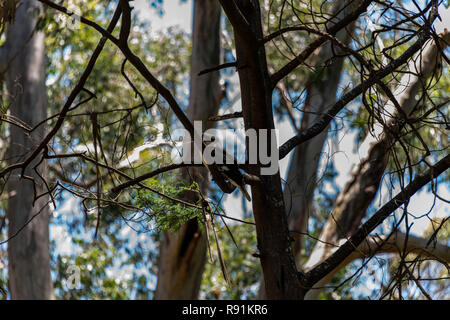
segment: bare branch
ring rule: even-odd
[[[183,163],[179,164],[174,164],[159,168],[158,169],[148,173],[142,175],[136,178],[130,180],[126,182],[111,189],[111,193],[116,193],[126,188],[137,184],[145,180],[149,179],[162,173],[168,172],[169,171],[187,167],[192,167],[196,166],[199,167],[203,167],[203,164],[188,164]]]
[[[359,228],[348,241],[345,242],[339,249],[323,262],[307,273],[306,278],[309,286],[313,285],[338,266],[363,242],[365,238],[393,212],[408,201],[417,191],[444,172],[450,167],[450,155],[448,155],[432,166],[425,172],[419,175],[412,181],[399,193],[391,200],[380,209]]]
[[[208,119],[210,121],[219,121],[231,119],[237,118],[241,118],[243,117],[243,113],[241,112],[234,112],[234,113],[222,115],[215,116]]]
[[[281,69],[275,73],[271,77],[272,87],[274,88],[279,81],[285,77],[300,65],[305,62],[308,57],[319,47],[329,38],[325,36],[321,36],[314,41],[305,48],[297,57],[292,60]],[[329,28],[327,32],[331,35],[334,35],[342,29],[358,18],[363,12],[365,12],[372,1],[366,0],[359,5],[357,9]]]
[[[419,39],[412,45],[398,58],[392,61],[385,67],[371,74],[368,79],[348,92],[338,101],[324,114],[319,118],[313,126],[293,137],[284,143],[279,149],[279,156],[281,160],[294,148],[298,145],[314,137],[324,130],[337,114],[341,110],[349,103],[358,96],[381,79],[388,75],[407,62],[414,54],[420,50],[425,43],[430,37],[429,33],[425,31],[421,31],[418,36]]]
[[[7,173],[18,168],[22,168],[22,173],[28,165],[44,150],[49,142],[56,134],[63,123],[66,115],[71,108],[72,103],[73,103],[78,95],[82,90],[89,76],[92,71],[99,56],[103,49],[107,39],[106,37],[102,37],[92,55],[86,68],[76,86],[74,87],[60,113],[56,123],[50,132],[44,138],[39,145],[25,161],[9,166],[0,172],[0,177],[3,177]],[[119,20],[121,13],[120,7],[117,8],[107,30],[108,33],[112,32]],[[49,4],[49,2],[43,0],[42,2]],[[62,10],[60,7],[58,10]],[[67,9],[61,7],[65,10]]]
[[[227,68],[233,67],[237,67],[237,62],[228,62],[230,63],[225,63],[215,67],[210,68],[203,70],[198,73],[199,76],[202,75],[212,72],[221,70]]]

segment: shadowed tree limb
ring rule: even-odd
[[[282,159],[292,151],[298,145],[320,134],[343,108],[354,99],[374,84],[379,80],[388,75],[402,65],[417,52],[421,49],[424,44],[431,36],[428,31],[421,31],[418,36],[419,39],[412,45],[398,58],[392,61],[390,64],[370,75],[368,79],[361,84],[360,84],[347,93],[338,101],[324,114],[317,120],[313,126],[286,141],[279,149],[279,158]]]
[[[363,242],[365,238],[391,214],[397,209],[409,201],[410,197],[414,195],[417,191],[444,172],[450,167],[450,155],[448,155],[432,166],[425,172],[416,176],[414,180],[409,183],[403,190],[381,208],[371,217],[352,235],[350,239],[337,249],[331,256],[314,268],[306,273],[306,277],[308,286],[312,286],[338,266]]]
[[[417,254],[437,260],[447,264],[450,263],[450,247],[441,243],[430,244],[428,239],[412,235],[397,231],[393,235],[387,236],[367,236],[360,245],[335,268],[324,277],[315,283],[305,296],[305,300],[315,299],[318,293],[329,287],[327,285],[339,271],[358,259],[363,259],[372,257],[376,254],[382,254],[387,253],[398,254],[402,252]],[[343,243],[346,241],[343,239]]]

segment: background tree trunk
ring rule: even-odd
[[[12,299],[51,299],[53,295],[52,282],[50,272],[49,233],[49,197],[45,195],[34,201],[35,196],[48,192],[40,176],[46,177],[46,163],[44,162],[37,168],[38,174],[32,169],[40,159],[36,159],[25,171],[24,175],[34,178],[34,182],[21,176],[20,170],[13,171],[9,177],[7,185],[9,197],[7,209],[8,229],[8,237],[12,238],[8,243],[8,265],[10,294]],[[32,127],[42,120],[46,118],[45,56],[44,34],[37,30],[37,20],[39,11],[42,6],[35,1],[25,0],[17,11],[14,25],[8,26],[7,38],[4,49],[4,62],[7,68],[6,79],[10,114]],[[10,138],[8,153],[9,163],[16,163],[22,160],[43,138],[45,131],[45,126],[41,126],[31,134],[27,134],[24,130],[16,126],[10,125]]]
[[[383,113],[394,116],[384,119],[389,130],[387,130],[380,124],[375,125],[375,133],[369,133],[360,148],[367,154],[362,155],[360,163],[354,169],[349,180],[337,199],[335,207],[327,220],[316,245],[305,267],[307,270],[312,268],[328,257],[336,250],[336,245],[340,240],[350,236],[357,229],[366,213],[367,209],[372,202],[379,188],[383,174],[386,169],[389,151],[395,139],[394,135],[398,132],[399,128],[392,119],[401,117],[401,112],[408,116],[415,110],[421,91],[427,80],[433,73],[439,60],[440,52],[435,42],[430,40],[424,47],[420,54],[411,61],[408,67],[410,73],[406,73],[393,93],[403,112],[397,111],[392,101],[387,102]],[[317,297],[320,290],[309,290],[306,298],[313,299]],[[446,32],[442,36],[444,40],[441,44],[444,49],[450,38],[450,33]],[[323,286],[326,281],[322,281],[317,287]],[[331,280],[332,276],[327,280]]]
[[[194,0],[193,36],[193,44],[191,61],[190,84],[190,91],[188,115],[191,121],[198,120],[203,121],[203,129],[211,128],[213,123],[206,121],[210,117],[216,115],[221,101],[221,91],[219,85],[219,72],[213,72],[198,76],[199,71],[219,65],[221,52],[220,39],[220,5],[218,1],[210,0]],[[198,296],[206,260],[206,239],[196,220],[192,220],[187,223],[176,233],[165,231],[160,244],[160,256],[158,276],[158,282],[154,299],[196,299]],[[196,180],[205,195],[209,187],[208,171],[204,168],[193,168],[181,171],[181,178],[191,183]],[[190,193],[186,193],[183,199],[194,203],[197,199],[197,195]]]
[[[293,248],[296,259],[297,266],[300,267],[300,262],[303,236],[307,229],[307,224],[313,209],[313,198],[317,183],[318,168],[324,143],[327,137],[327,129],[312,139],[300,145],[294,150],[287,176],[287,184],[284,189],[284,195],[290,230],[296,241]],[[319,49],[315,59],[316,71],[311,75],[306,85],[306,95],[300,127],[300,131],[310,128],[325,111],[336,102],[337,89],[341,77],[344,57],[332,58],[341,51],[328,42]],[[350,13],[361,1],[355,1],[350,5],[344,1],[340,1],[334,6],[332,15],[336,15],[337,22]],[[336,36],[341,42],[347,45],[350,41],[354,22],[346,28],[340,31]]]

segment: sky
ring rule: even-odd
[[[169,27],[177,26],[186,31],[190,32],[192,28],[192,0],[183,1],[179,0],[164,0],[163,11],[163,15],[159,14],[158,10],[149,9],[149,0],[136,0],[131,4],[134,6],[137,13],[140,18],[150,23],[150,32],[155,32],[167,29]]]

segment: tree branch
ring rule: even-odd
[[[40,2],[45,4],[50,7],[59,11],[71,17],[71,16],[75,16],[83,23],[94,28],[97,31],[105,38],[106,38],[116,44],[120,41],[111,34],[114,28],[110,29],[109,26],[107,30],[106,30],[96,23],[90,20],[76,14],[64,7],[47,0],[37,0]],[[118,8],[120,12],[119,13],[121,12],[119,4]],[[116,19],[114,19],[110,22],[112,22]],[[118,16],[117,19],[119,18]]]
[[[298,145],[314,137],[322,132],[334,118],[340,110],[342,110],[345,106],[362,93],[381,79],[393,72],[402,65],[418,51],[420,50],[425,43],[430,37],[429,33],[424,30],[419,33],[418,40],[405,51],[401,56],[394,60],[385,67],[371,74],[368,79],[348,92],[317,120],[313,126],[286,141],[279,149],[279,158],[282,159],[294,148]]]
[[[81,22],[93,27],[104,36],[101,41],[106,42],[106,38],[114,43],[122,52],[128,60],[147,81],[167,102],[179,120],[194,139],[198,139],[202,141],[201,137],[197,137],[199,133],[195,132],[194,127],[192,123],[182,109],[170,91],[152,74],[139,57],[134,54],[130,49],[127,43],[131,24],[131,8],[128,1],[120,1],[117,11],[119,13],[117,20],[122,12],[122,24],[120,32],[120,39],[113,37],[110,31],[106,31],[96,23],[82,17],[79,18]],[[0,177],[13,170],[19,168],[24,169],[45,147],[50,140],[56,133],[63,122],[65,114],[62,111],[57,123],[60,126],[55,126],[49,134],[29,158],[23,162],[17,163],[4,169],[0,173]],[[225,179],[221,172],[215,164],[209,165],[205,165],[219,188],[226,193],[230,193],[234,191],[235,187]],[[38,0],[57,10],[69,15],[73,14],[65,8],[46,0]],[[74,89],[75,95],[74,100],[82,87],[81,80]],[[95,64],[96,58],[92,65],[92,69]],[[73,99],[66,109],[68,110]],[[84,84],[87,76],[83,83]]]
[[[362,259],[373,256],[375,254],[380,254],[391,253],[395,254],[403,252],[410,253],[420,254],[446,263],[450,263],[450,247],[441,243],[435,243],[433,246],[429,245],[429,240],[425,238],[403,233],[398,231],[394,235],[381,237],[369,236],[346,258],[335,268],[324,277],[315,283],[314,287],[305,295],[305,300],[312,300],[317,298],[317,296],[322,290],[327,288],[327,285],[335,275],[338,272],[357,259]],[[405,244],[406,236],[408,241]]]
[[[420,189],[432,180],[447,170],[450,166],[450,155],[448,155],[431,167],[425,172],[419,175],[412,181],[399,193],[374,214],[371,218],[358,229],[351,238],[342,245],[339,249],[323,262],[307,273],[306,277],[308,285],[312,286],[338,266],[363,242],[367,235],[375,229],[379,225],[394,211],[409,200],[411,196],[415,194]]]
[[[274,88],[278,82],[290,73],[306,60],[315,50],[328,40],[328,37],[322,35],[310,44],[295,58],[288,63],[278,71],[271,76],[272,89]],[[363,12],[365,12],[372,1],[366,0],[359,5],[357,9],[332,26],[328,30],[329,35],[335,35],[342,29],[358,18]],[[283,33],[283,30],[278,32]],[[269,40],[271,37],[269,34]]]
[[[243,116],[243,114],[241,110],[240,112],[236,112],[228,114],[214,116],[209,118],[208,120],[211,121],[220,121],[225,120],[238,118],[242,118]]]
[[[179,164],[173,164],[163,167],[159,168],[148,173],[142,175],[136,178],[130,180],[111,189],[111,193],[116,193],[126,188],[137,184],[143,181],[151,178],[162,173],[164,173],[173,170],[186,167],[195,167],[193,166],[203,167],[203,164],[188,164],[183,163]]]
[[[237,67],[237,62],[228,62],[230,63],[225,63],[214,67],[205,69],[199,72],[198,75],[198,76],[206,74],[212,72],[221,70],[227,68],[233,67]]]
[[[44,150],[51,139],[55,136],[65,119],[66,114],[72,109],[70,108],[78,95],[82,90],[89,76],[92,71],[99,56],[103,49],[107,39],[116,26],[122,12],[120,6],[118,6],[115,12],[106,32],[109,35],[108,37],[103,36],[95,49],[88,63],[86,68],[77,84],[71,92],[64,105],[54,126],[50,132],[45,136],[39,145],[25,161],[9,166],[0,172],[0,177],[2,177],[9,172],[15,169],[21,168],[23,172],[28,165]],[[38,0],[49,5],[51,4],[58,7],[57,5],[45,0]],[[57,9],[59,10],[64,9],[67,14],[67,9],[63,7]],[[99,27],[104,31],[106,30]]]

